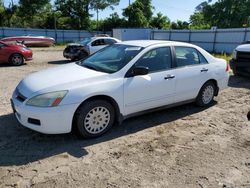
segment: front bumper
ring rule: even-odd
[[[24,52],[23,54],[25,61],[29,61],[33,60],[33,55],[32,51],[26,51],[28,52]]]
[[[232,59],[230,62],[230,66],[234,73],[242,74],[243,75],[250,76],[250,60],[249,58],[249,62],[240,62],[236,60]]]
[[[78,104],[66,105],[54,107],[45,108],[29,106],[25,105],[25,102],[20,101],[14,97],[13,96],[11,100],[13,110],[16,118],[19,122],[23,126],[41,133],[48,134],[62,134],[71,132],[72,126],[73,117],[76,110],[78,106]],[[40,125],[30,122],[29,119],[32,119],[39,120],[40,124]]]

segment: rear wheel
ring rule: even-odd
[[[15,66],[19,66],[23,64],[24,64],[24,59],[22,55],[20,54],[13,54],[10,58],[10,63]]]
[[[196,99],[196,104],[203,107],[211,105],[214,99],[216,88],[215,84],[213,82],[209,81],[210,82],[205,83],[202,87]]]
[[[77,110],[75,118],[75,124],[77,132],[79,135],[85,138],[90,138],[97,137],[105,133],[106,132],[113,126],[115,117],[115,112],[113,106],[108,102],[104,100],[96,100],[94,101],[88,101],[85,103]]]

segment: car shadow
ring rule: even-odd
[[[48,64],[60,65],[63,64],[71,63],[73,61],[67,60],[59,60],[55,61],[49,61]]]
[[[241,88],[250,89],[250,78],[248,77],[234,76],[230,76],[229,81],[229,82],[228,86],[230,87],[237,88]]]
[[[107,133],[99,138],[91,139],[81,139],[72,133],[63,135],[44,135],[30,130],[20,126],[12,114],[0,116],[0,166],[23,165],[46,158],[64,153],[67,153],[72,156],[79,158],[88,155],[88,153],[85,149],[85,147],[104,142],[128,135],[150,128],[164,124],[168,127],[168,123],[202,111],[206,109],[206,108],[197,107],[194,103],[172,108],[136,117],[125,120],[121,125],[116,125]]]
[[[21,67],[27,65],[27,63],[24,63],[20,66],[15,66],[10,63],[2,63],[0,64],[0,68],[3,67]]]

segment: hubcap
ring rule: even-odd
[[[214,94],[214,88],[210,85],[206,87],[203,92],[202,99],[204,104],[208,104],[212,101]]]
[[[108,109],[104,107],[96,107],[89,111],[84,120],[84,126],[87,132],[91,133],[92,134],[97,134],[105,130],[108,125],[110,121],[110,113]]]
[[[21,56],[15,55],[17,56],[13,56],[12,60],[13,64],[18,65],[22,64],[22,60],[23,61]]]

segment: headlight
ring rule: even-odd
[[[30,51],[28,48],[22,48],[21,51],[23,52]]]
[[[66,95],[68,91],[56,91],[58,92],[53,92],[39,95],[32,98],[28,100],[26,104],[31,106],[44,107],[53,107],[58,106],[63,99]]]
[[[236,60],[237,58],[237,52],[238,51],[234,50],[232,56],[233,54],[233,59]]]

